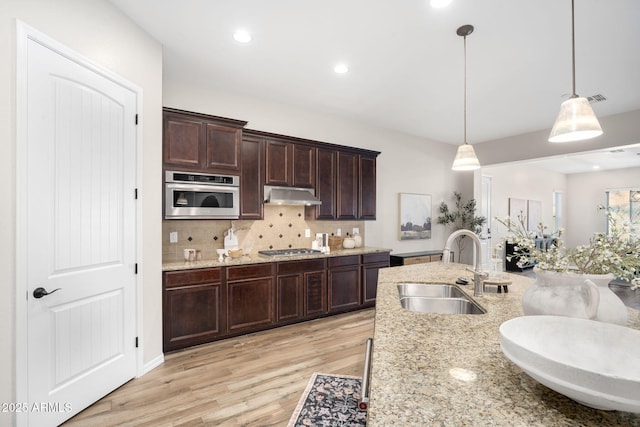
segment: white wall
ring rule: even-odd
[[[563,237],[566,247],[572,247],[587,243],[593,233],[606,230],[606,217],[597,209],[598,205],[606,203],[605,191],[618,188],[640,188],[640,168],[632,168],[565,175],[520,163],[497,166],[482,167],[482,175],[492,176],[492,216],[505,217],[508,213],[508,198],[512,197],[542,201],[542,220],[553,232],[552,191],[562,191],[564,196],[564,223],[565,233]],[[492,219],[492,231],[493,245],[507,236],[506,228]]]
[[[5,203],[0,204],[0,233],[3,237],[0,247],[0,343],[0,402],[15,402],[15,258],[14,254],[15,228],[15,117],[16,18],[20,20],[139,86],[143,89],[143,106],[142,115],[144,156],[142,160],[141,207],[144,220],[141,225],[143,237],[140,275],[144,293],[143,330],[142,343],[144,350],[143,360],[147,363],[162,355],[161,276],[161,191],[159,183],[161,174],[162,92],[162,47],[105,0],[1,0],[0,5],[0,144],[2,152],[0,159],[0,197]],[[0,425],[11,426],[12,414],[0,413]]]
[[[451,164],[455,155],[456,146],[427,140],[362,124],[315,112],[303,111],[294,107],[229,93],[222,90],[207,92],[196,84],[185,79],[165,75],[163,88],[164,106],[249,121],[247,128],[343,145],[370,149],[382,152],[377,161],[377,220],[365,222],[365,245],[388,248],[398,252],[408,252],[432,249],[442,249],[449,231],[440,225],[434,225],[431,239],[416,241],[399,241],[398,209],[400,192],[427,194],[432,196],[433,219],[437,216],[437,208],[442,201],[451,202],[454,190],[464,191],[466,197],[472,197],[473,174],[451,171]]]
[[[589,243],[588,239],[596,232],[604,232],[606,228],[606,217],[602,212],[597,210],[597,205],[606,205],[605,191],[611,189],[640,188],[640,168],[628,168],[624,169],[568,175],[567,181],[566,214],[566,222],[571,225],[566,229],[565,242],[568,247]]]
[[[496,245],[509,234],[504,226],[495,221],[495,217],[508,217],[508,198],[515,198],[541,201],[542,214],[541,221],[548,226],[550,231],[554,231],[554,220],[552,211],[553,191],[562,191],[566,196],[568,192],[566,175],[553,172],[524,164],[509,164],[509,165],[482,167],[482,175],[492,176],[492,193],[491,197],[492,209],[491,227],[492,235],[492,245]]]

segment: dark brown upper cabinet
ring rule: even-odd
[[[344,220],[357,219],[358,211],[358,154],[343,152],[338,152],[337,174],[337,184],[338,188],[337,195],[337,219]]]
[[[376,156],[369,156],[359,155],[359,188],[358,192],[359,196],[358,203],[358,218],[362,220],[371,220],[376,218]]]
[[[318,220],[370,220],[376,218],[376,158],[379,153],[375,152],[361,154],[356,150],[349,151],[327,148],[317,148],[316,161],[316,195],[323,203],[319,206],[306,208],[306,218]]]
[[[265,185],[313,188],[315,181],[315,148],[310,146],[278,140],[265,139]]]
[[[305,215],[308,219],[325,220],[335,220],[336,216],[337,168],[337,151],[333,149],[317,148],[316,159],[316,197],[322,202],[321,205],[313,207],[307,207],[305,211]]]
[[[264,159],[263,140],[260,138],[244,135],[242,143],[242,156],[240,176],[240,219],[255,220],[263,219],[263,190],[264,180],[263,176],[264,168]]]
[[[245,121],[231,119],[167,108],[163,108],[163,160],[165,169],[175,168],[197,172],[214,172],[219,173],[240,172],[241,154],[242,128],[246,125]]]

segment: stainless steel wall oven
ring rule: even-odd
[[[166,219],[239,219],[239,188],[240,176],[228,175],[219,175],[165,170],[164,215]]]

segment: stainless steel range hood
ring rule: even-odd
[[[313,189],[292,187],[264,186],[265,203],[283,205],[320,205],[321,201],[315,197]]]

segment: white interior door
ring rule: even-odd
[[[24,161],[18,163],[18,190],[24,198],[24,219],[26,227],[18,232],[18,239],[24,238],[26,258],[18,266],[25,269],[27,296],[27,354],[18,357],[27,357],[28,424],[35,426],[58,425],[136,375],[136,208],[135,193],[136,171],[136,93],[103,74],[93,66],[31,38],[26,41],[27,69],[26,144]]]

